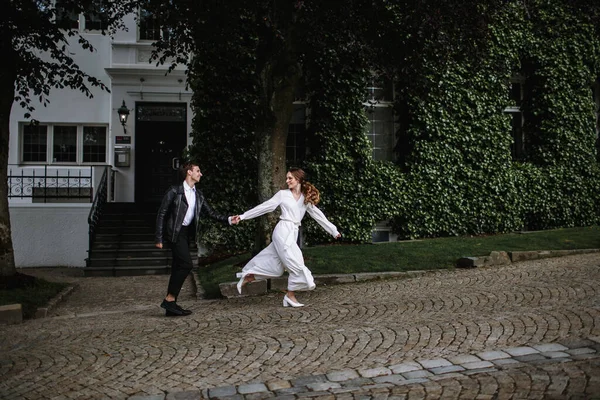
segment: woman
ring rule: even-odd
[[[249,262],[243,269],[237,288],[240,294],[244,285],[252,281],[282,276],[284,269],[289,272],[288,285],[288,290],[283,300],[283,306],[302,307],[295,297],[295,291],[312,290],[316,287],[310,270],[304,265],[303,255],[297,244],[298,230],[302,219],[307,211],[326,231],[336,238],[341,236],[337,229],[316,206],[320,199],[319,191],[311,184],[305,180],[306,173],[300,168],[291,168],[286,175],[286,183],[289,190],[281,190],[269,200],[261,204],[239,216],[239,220],[251,219],[273,211],[279,206],[281,210],[280,220],[273,231],[272,242]]]

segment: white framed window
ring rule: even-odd
[[[371,141],[373,149],[372,155],[374,160],[385,161],[393,161],[394,157],[394,148],[396,139],[395,130],[395,120],[393,108],[393,98],[394,94],[392,81],[379,76],[373,76],[367,88],[367,93],[366,100],[363,104],[368,118],[370,122],[368,127],[367,136]]]
[[[594,83],[592,86],[592,92],[593,100],[595,105],[596,125],[596,133],[597,139],[600,135],[600,78],[598,78]]]
[[[96,12],[90,12],[76,13],[72,11],[64,11],[62,8],[61,0],[56,0],[56,16],[57,20],[64,22],[72,29],[90,32],[98,32],[108,29],[108,24],[105,18],[103,18],[103,13],[105,9],[103,5],[104,0],[96,0],[90,4],[88,10],[93,8]]]
[[[109,27],[106,18],[104,3],[105,0],[94,0],[87,9],[90,11],[84,11],[80,18],[80,28],[83,30],[93,32],[101,32]]]
[[[101,32],[108,29],[108,23],[102,18],[98,14],[93,15],[85,13],[82,16],[80,26],[83,26],[83,30],[90,32]]]
[[[77,126],[73,125],[54,125],[53,128],[51,154],[52,163],[77,163]]]
[[[71,124],[63,123],[34,125],[23,122],[21,132],[21,150],[20,159],[22,163],[27,164],[87,165],[94,164],[105,164],[107,159],[108,125],[84,124]]]
[[[22,149],[21,160],[25,162],[47,163],[47,144],[48,139],[47,136],[48,125],[37,125],[28,124],[23,125],[22,134]]]
[[[600,163],[600,77],[594,83],[591,88],[592,92],[592,98],[594,102],[595,107],[596,125],[596,158]]]
[[[107,141],[107,126],[95,126],[83,125],[83,132],[82,163],[106,163]]]
[[[72,11],[68,11],[64,10],[61,0],[56,0],[55,4],[56,12],[56,19],[58,22],[65,23],[68,27],[72,29],[79,30],[80,28],[80,15]]]
[[[520,75],[514,75],[510,82],[510,105],[504,109],[504,113],[510,115],[512,128],[511,132],[513,140],[511,147],[511,152],[513,160],[522,160],[525,156],[525,141],[523,129],[524,121],[523,113],[521,107],[524,96],[524,78]]]
[[[291,121],[288,128],[288,135],[286,145],[286,160],[289,165],[298,165],[305,159],[307,154],[306,131],[306,105],[301,103],[295,103]]]
[[[159,19],[153,14],[149,11],[142,8],[139,11],[138,36],[138,40],[143,41],[155,41],[161,39],[168,40],[170,33],[169,29],[163,27]]]

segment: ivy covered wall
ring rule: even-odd
[[[310,110],[308,129],[310,155],[303,166],[323,194],[321,207],[349,241],[370,241],[373,224],[388,219],[400,237],[410,238],[506,232],[517,230],[600,224],[600,169],[597,161],[595,112],[591,86],[600,75],[600,35],[583,12],[569,8],[563,0],[514,1],[492,17],[487,44],[478,50],[484,57],[467,57],[460,45],[450,57],[436,58],[436,43],[424,43],[418,79],[391,64],[374,66],[359,54],[346,52],[343,46],[330,49],[305,66],[304,79]],[[213,58],[196,71],[195,104],[196,113],[193,153],[222,177],[227,177],[226,184],[212,184],[209,176],[202,179],[206,195],[220,211],[240,212],[255,204],[256,151],[252,150],[253,87],[251,71],[245,70],[243,56],[233,65],[215,49]],[[399,124],[396,163],[373,161],[366,131],[367,123],[363,103],[367,81],[374,67],[396,71],[394,78],[396,91],[395,108]],[[510,97],[512,77],[518,74],[524,81],[521,107],[524,117],[525,156],[515,161],[511,155],[512,135],[511,116],[503,111],[514,104]],[[251,229],[212,227],[204,238],[210,244],[248,249],[252,238]],[[315,224],[306,223],[309,244],[328,239]],[[230,74],[235,69],[233,82],[217,78],[225,71]]]
[[[306,87],[310,95],[309,147],[313,152],[304,166],[313,182],[322,192],[322,201],[319,206],[338,227],[346,241],[370,242],[374,225],[379,221],[401,213],[404,177],[400,170],[391,164],[374,161],[372,157],[371,143],[365,133],[368,121],[363,104],[367,84],[371,74],[368,61],[363,55],[349,52],[341,46],[324,54],[316,60],[312,68],[314,73],[306,77]],[[308,243],[330,240],[320,227],[306,217]],[[335,67],[341,64],[344,68]]]
[[[458,51],[450,60],[438,60],[433,56],[424,64],[423,79],[415,80],[398,79],[399,92],[397,97],[398,107],[406,108],[409,118],[400,121],[401,142],[399,163],[407,171],[408,189],[411,194],[404,214],[393,217],[393,226],[404,237],[421,237],[490,233],[512,231],[523,227],[523,212],[522,199],[511,156],[511,117],[502,111],[510,104],[510,77],[519,66],[520,55],[525,45],[528,25],[518,4],[503,9],[492,26],[483,59],[466,57]]]
[[[402,121],[401,140],[408,148],[401,149],[400,163],[407,171],[407,190],[411,192],[404,214],[392,217],[394,228],[406,237],[492,233],[524,229],[543,229],[567,226],[585,226],[599,222],[600,178],[594,143],[596,138],[594,105],[591,86],[599,74],[599,33],[587,20],[587,16],[567,7],[559,0],[541,0],[528,2],[512,2],[494,20],[484,62],[469,62],[457,54],[457,61],[443,64],[430,60],[422,74],[427,78],[416,81],[399,80],[400,94],[397,99],[400,107],[408,108],[409,118]],[[514,105],[509,98],[511,77],[518,73],[524,78],[525,86],[521,108],[524,113],[525,158],[521,163],[511,160],[511,117],[501,111]],[[427,93],[424,98],[414,93]]]
[[[521,68],[526,78],[524,105],[525,119],[526,156],[524,164],[515,166],[521,185],[521,195],[524,201],[523,224],[530,229],[542,229],[565,226],[582,226],[598,223],[600,216],[598,207],[600,197],[599,184],[600,177],[596,155],[596,120],[595,107],[591,87],[600,74],[600,45],[598,32],[588,19],[588,15],[566,7],[562,1],[535,1],[528,11],[531,22]]]

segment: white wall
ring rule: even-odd
[[[89,87],[94,97],[89,98],[79,91],[75,91],[68,89],[52,89],[49,96],[50,102],[47,107],[37,101],[37,96],[32,96],[32,105],[36,108],[32,113],[32,118],[44,123],[92,123],[109,124],[111,113],[111,94],[96,87]],[[104,68],[108,65],[111,49],[110,38],[96,34],[88,34],[87,37],[96,49],[93,53],[82,49],[75,44],[69,48],[70,53],[74,53],[73,58],[82,70],[94,77],[98,78],[110,88],[111,81]],[[27,111],[15,101],[11,110],[10,125],[9,164],[19,164],[19,123],[30,123],[24,116]]]
[[[111,89],[110,93],[97,88],[90,88],[94,96],[91,100],[80,92],[67,89],[52,89],[49,98],[50,102],[47,107],[37,101],[37,97],[32,95],[32,105],[36,108],[31,117],[43,123],[102,124],[108,126],[108,144],[106,165],[114,165],[115,137],[125,135],[116,111],[124,99],[131,112],[127,126],[127,135],[132,137],[131,148],[131,167],[115,167],[115,202],[133,202],[135,182],[135,101],[168,102],[188,102],[188,133],[191,129],[192,113],[189,106],[191,95],[190,91],[185,89],[184,66],[165,76],[167,66],[158,67],[147,61],[152,48],[150,41],[141,42],[137,40],[137,28],[134,16],[130,15],[125,20],[128,30],[118,32],[113,39],[96,33],[85,33],[85,36],[96,49],[93,53],[82,49],[73,38],[68,50],[82,70],[99,79]],[[50,266],[84,266],[88,247],[88,228],[87,219],[91,204],[73,203],[41,204],[13,198],[9,204],[15,259],[17,267]],[[20,165],[20,147],[19,126],[30,121],[23,116],[27,111],[17,103],[13,103],[10,119],[9,163],[14,170],[36,168],[30,165]],[[94,167],[94,188],[101,176],[103,165]],[[78,168],[71,165],[52,164],[52,168]]]
[[[17,267],[51,267],[56,266],[83,267],[87,256],[88,244],[88,227],[87,218],[92,204],[43,204],[39,205],[25,204],[11,204],[9,208],[10,214],[13,245],[15,257],[15,263]]]
[[[155,63],[149,63],[149,58],[152,47],[150,41],[137,41],[137,28],[134,16],[130,14],[124,21],[129,30],[118,32],[113,39],[96,33],[85,33],[85,36],[96,49],[93,53],[83,49],[76,43],[76,39],[70,39],[73,43],[68,50],[82,70],[99,79],[111,89],[110,93],[97,88],[90,88],[95,96],[91,99],[79,92],[66,89],[53,89],[49,97],[50,103],[46,108],[36,100],[37,96],[32,96],[32,105],[36,108],[31,117],[43,123],[60,123],[81,124],[88,123],[108,125],[108,143],[106,165],[114,165],[115,136],[126,136],[119,121],[117,110],[125,99],[127,107],[131,110],[127,124],[127,136],[131,136],[131,144],[123,145],[131,149],[130,167],[115,167],[114,200],[118,202],[133,202],[135,183],[135,140],[135,107],[136,102],[186,102],[188,106],[188,132],[191,132],[192,114],[190,104],[191,92],[185,88],[184,66],[179,67],[171,73],[165,76],[168,66],[156,67]],[[30,121],[23,116],[27,111],[14,102],[10,118],[9,164],[15,166],[21,163],[20,157],[21,147],[19,135],[19,126]],[[187,144],[192,144],[189,136]]]

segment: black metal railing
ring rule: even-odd
[[[9,164],[8,183],[8,198],[17,199],[32,199],[32,202],[46,202],[72,200],[86,200],[90,203],[93,199],[93,192],[92,181],[93,167],[85,168],[64,168],[44,166],[36,167],[19,167],[15,173]]]
[[[113,169],[111,169],[110,174],[110,197],[109,201],[112,202],[116,201],[115,200],[115,177],[116,171]]]
[[[86,260],[86,265],[89,266],[91,260],[93,243],[95,239],[96,229],[104,206],[108,199],[108,173],[110,166],[105,167],[105,168],[97,188],[96,194],[93,200],[89,215],[88,214],[89,236],[88,258]]]

